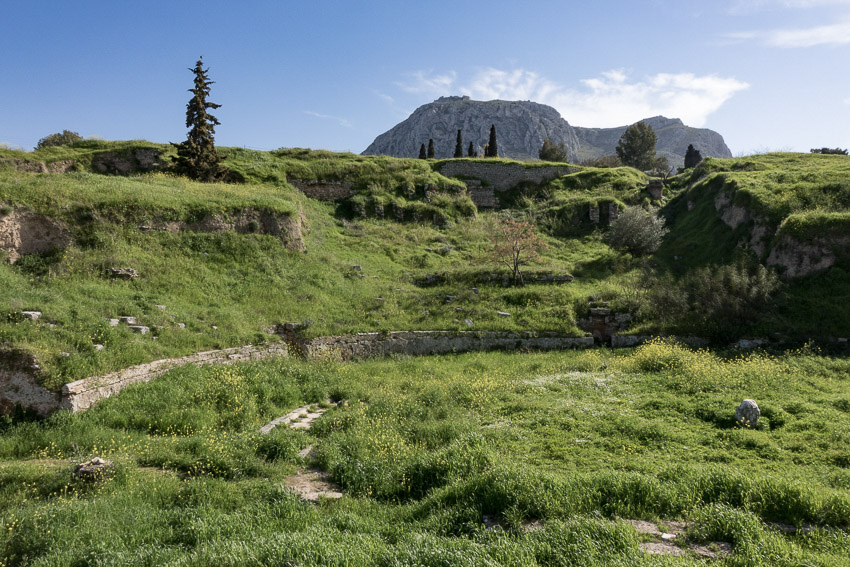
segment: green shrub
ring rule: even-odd
[[[60,146],[69,145],[75,142],[81,141],[83,138],[78,133],[67,130],[64,130],[60,133],[54,133],[40,139],[37,144],[36,149],[37,150],[53,146]]]
[[[780,299],[781,283],[776,273],[758,264],[750,265],[742,261],[735,264],[698,268],[677,279],[670,276],[658,276],[651,278],[646,295],[646,318],[653,319],[666,330],[685,335],[695,335],[719,342],[730,342],[748,333],[757,332],[772,318]]]
[[[653,212],[645,210],[639,207],[630,207],[621,213],[619,217],[611,223],[606,239],[609,245],[616,249],[625,250],[636,256],[643,256],[655,252],[659,247],[664,237],[669,231],[664,225],[664,219]]]

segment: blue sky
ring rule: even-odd
[[[573,126],[619,126],[660,114],[720,132],[735,155],[767,150],[807,151],[812,147],[850,147],[850,0],[498,1],[461,2],[343,1],[46,1],[6,2],[0,13],[0,142],[29,149],[44,135],[65,129],[113,140],[143,138],[161,143],[185,138],[185,107],[192,78],[188,69],[202,54],[213,81],[211,100],[220,104],[217,144],[263,149],[297,146],[361,152],[375,137],[407,117],[417,107],[443,95],[466,94],[475,99],[531,100],[554,106]]]

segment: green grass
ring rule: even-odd
[[[731,159],[707,158],[683,180],[691,185],[689,193],[692,197],[707,191],[715,192],[719,190],[733,193],[733,202],[749,209],[755,215],[763,218],[769,223],[775,226],[792,213],[818,212],[836,212],[850,208],[850,184],[847,180],[850,169],[850,160],[847,156],[812,154],[773,153],[743,158]]]
[[[653,558],[640,552],[638,534],[616,518],[687,521],[691,541],[730,541],[735,549],[724,565],[844,565],[850,516],[850,400],[847,396],[848,361],[802,351],[775,357],[760,353],[734,358],[654,342],[633,351],[595,351],[524,355],[496,353],[350,363],[277,361],[228,367],[182,368],[104,401],[85,414],[57,414],[43,423],[7,423],[0,438],[0,549],[6,565],[104,564],[257,565],[288,561],[303,565],[667,565],[697,565],[700,560]],[[281,486],[284,478],[305,463],[297,451],[313,443],[316,465],[330,472],[346,493],[342,500],[305,505]],[[349,400],[346,406],[331,409],[308,431],[276,430],[267,437],[256,434],[260,425],[299,406],[329,400]],[[73,463],[96,455],[116,461],[115,477],[92,485],[70,480]],[[764,417],[756,429],[736,427],[733,408],[746,396],[757,399]],[[790,536],[780,535],[768,522],[816,525],[815,532]],[[493,517],[503,528],[490,533],[483,528],[483,515]],[[541,530],[525,531],[528,522],[539,522]]]
[[[0,565],[702,565],[703,559],[650,557],[639,549],[643,537],[619,519],[686,520],[688,542],[730,541],[735,548],[722,565],[844,565],[850,541],[850,404],[847,361],[806,349],[779,354],[696,351],[656,342],[631,350],[525,354],[495,353],[358,362],[276,360],[252,364],[175,369],[152,383],[135,386],[81,414],[60,413],[41,421],[5,416],[0,424]],[[529,270],[573,274],[571,284],[510,287],[481,279],[496,268],[488,258],[490,226],[501,213],[474,214],[451,181],[434,172],[434,163],[296,149],[261,152],[225,147],[226,166],[246,179],[244,184],[197,184],[161,173],[122,178],[86,173],[93,156],[102,151],[132,151],[139,143],[87,141],[34,154],[0,150],[0,158],[78,161],[80,171],[62,176],[0,171],[0,215],[22,206],[65,222],[75,240],[66,250],[26,256],[14,265],[0,262],[0,344],[37,353],[48,387],[167,356],[274,339],[262,330],[281,321],[308,322],[307,336],[405,329],[467,329],[467,317],[477,330],[553,330],[580,335],[575,320],[587,314],[589,297],[627,306],[630,282],[644,262],[604,245],[604,228],[574,224],[591,204],[641,205],[646,177],[631,169],[585,170],[511,195],[512,204],[539,222],[549,249]],[[781,231],[805,240],[845,234],[842,156],[773,155],[710,161],[674,181],[665,213],[672,231],[653,261],[659,270],[684,274],[693,268],[753,259],[737,244],[748,236],[749,224],[732,231],[717,216],[713,201],[718,191],[733,190],[733,202],[783,223]],[[776,321],[793,336],[844,332],[848,266],[841,259],[834,269],[787,284]],[[263,234],[149,230],[138,227],[172,221],[190,224],[210,215],[233,215],[247,208],[282,216],[306,215],[305,253],[286,250],[279,239]],[[283,480],[303,465],[321,467],[345,490],[342,500],[309,505],[290,493]],[[358,194],[346,206],[312,201],[288,185],[293,178],[352,182]],[[309,432],[277,429],[263,437],[258,427],[307,403],[329,408]],[[113,476],[92,484],[72,479],[73,464],[97,455],[116,462]],[[758,400],[763,418],[755,429],[734,424],[734,408],[744,397]],[[131,314],[153,330],[144,336],[108,326],[107,318]],[[419,212],[420,221],[354,217],[358,205],[370,216],[394,207]],[[130,282],[105,279],[106,267],[133,266],[141,276]],[[772,523],[816,526],[811,532],[783,536]],[[22,321],[18,313],[31,308],[45,313],[40,321]],[[639,330],[663,330],[664,322],[638,321]],[[439,273],[442,282],[425,288],[414,282]],[[483,517],[493,518],[502,529],[486,531]],[[312,457],[298,456],[310,444]]]
[[[75,239],[67,250],[30,255],[13,266],[0,264],[0,345],[23,349],[38,355],[48,387],[154,359],[275,339],[262,331],[281,321],[307,322],[307,336],[395,330],[467,330],[466,318],[476,330],[553,330],[579,335],[575,320],[586,314],[588,295],[623,303],[624,287],[644,261],[614,251],[604,244],[605,217],[598,227],[588,221],[589,206],[635,206],[644,202],[646,175],[629,168],[587,168],[536,187],[518,188],[506,200],[539,223],[549,247],[539,262],[525,269],[572,274],[577,278],[568,285],[529,285],[521,289],[503,288],[498,280],[482,283],[479,276],[499,269],[488,255],[490,226],[497,213],[476,214],[466,195],[455,191],[460,183],[435,173],[432,162],[299,149],[264,152],[222,147],[226,166],[246,178],[244,184],[201,184],[159,173],[117,178],[80,171],[63,175],[17,173],[7,167],[0,172],[0,214],[24,207],[63,221]],[[733,202],[746,205],[756,198],[772,211],[796,203],[778,231],[798,238],[841,237],[846,231],[846,210],[825,211],[843,204],[844,156],[773,154],[732,160],[711,159],[674,181],[665,211],[671,232],[653,259],[662,269],[682,276],[694,268],[732,263],[752,255],[738,245],[749,237],[750,223],[732,231],[719,219],[713,203],[716,192],[734,189]],[[847,320],[839,306],[824,316],[823,302],[812,295],[820,287],[840,299],[847,285],[839,264],[833,271],[786,284],[776,330],[797,338],[847,335]],[[232,217],[247,209],[291,219],[301,209],[306,217],[306,254],[285,250],[278,238],[266,235],[139,229],[175,221],[188,225],[213,216]],[[90,141],[28,153],[0,150],[2,156],[52,160],[76,159],[85,170],[96,153],[129,151],[141,147],[172,151],[162,144]],[[349,181],[358,194],[342,205],[315,202],[289,186],[287,178]],[[107,318],[131,314],[154,331],[142,337],[107,325]],[[104,278],[107,267],[132,266],[142,277],[130,283]],[[412,283],[434,273],[445,276],[442,284],[422,289]],[[669,328],[663,321],[642,320],[637,329],[658,332]],[[32,309],[46,314],[40,322],[21,322],[19,311]],[[357,210],[368,216],[384,215],[384,219],[354,218]],[[498,310],[512,313],[510,319],[497,316]]]
[[[575,326],[574,307],[594,286],[595,276],[567,285],[535,285],[519,290],[502,287],[500,282],[467,285],[462,279],[424,290],[411,284],[429,273],[498,270],[494,263],[487,261],[489,214],[440,227],[414,222],[399,223],[369,219],[351,220],[337,216],[334,205],[310,200],[290,188],[266,184],[200,184],[158,173],[127,178],[81,173],[62,175],[16,173],[8,170],[0,173],[0,201],[12,208],[23,207],[65,222],[75,241],[65,250],[27,256],[14,265],[0,263],[0,342],[5,347],[23,348],[38,355],[47,385],[52,388],[77,379],[168,356],[272,340],[263,330],[281,321],[310,322],[309,336],[380,330],[465,330],[468,317],[479,330],[557,330],[580,335]],[[285,249],[279,239],[270,235],[140,229],[171,221],[191,223],[212,215],[233,215],[247,208],[287,217],[300,208],[306,216],[306,254]],[[550,240],[550,251],[537,268],[566,274],[608,251],[597,242]],[[125,315],[135,316],[153,332],[143,336],[107,326],[107,319]],[[141,276],[132,282],[110,280],[104,275],[107,267],[133,267]],[[44,319],[23,323],[16,314],[29,309],[43,311]],[[511,311],[511,319],[499,318],[497,311]],[[456,303],[445,303],[446,294],[459,297]],[[107,349],[95,351],[94,344],[104,344]]]

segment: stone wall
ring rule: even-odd
[[[403,331],[387,333],[372,333],[316,338],[300,342],[291,332],[285,337],[289,344],[279,343],[263,347],[247,346],[202,352],[182,357],[155,361],[99,376],[90,377],[64,385],[60,393],[52,392],[39,385],[37,377],[38,366],[32,356],[21,354],[16,358],[9,350],[0,354],[5,362],[0,371],[0,411],[8,413],[17,405],[29,408],[44,416],[61,409],[77,412],[86,410],[98,401],[116,394],[130,385],[151,381],[171,369],[188,364],[200,365],[217,363],[222,364],[276,357],[289,357],[291,352],[309,359],[349,360],[400,354],[416,356],[491,350],[550,350],[570,348],[586,348],[594,345],[592,337],[574,338],[551,332],[537,333],[422,331]]]
[[[299,345],[307,358],[329,358],[341,360],[347,360],[399,354],[416,356],[494,350],[553,350],[569,348],[585,348],[593,346],[593,337],[570,337],[552,332],[532,333],[487,332],[465,331],[456,332],[448,331],[400,331],[387,333],[364,333],[334,337],[322,337],[310,340]]]
[[[288,179],[289,183],[308,197],[319,200],[326,201],[335,201],[347,198],[354,194],[353,187],[353,183],[349,182]]]
[[[202,365],[215,363],[224,364],[242,361],[257,360],[275,356],[288,356],[288,348],[280,343],[269,346],[255,347],[251,345],[221,350],[206,351],[183,357],[171,359],[164,359],[99,376],[91,377],[67,384],[62,387],[61,398],[56,409],[66,409],[76,412],[85,410],[101,399],[110,397],[126,387],[136,383],[147,382],[176,367],[188,364]]]
[[[479,180],[470,179],[465,181],[470,199],[471,199],[477,208],[496,208],[500,205],[492,187],[484,187]]]
[[[155,148],[136,148],[120,151],[109,151],[96,154],[92,159],[92,169],[99,173],[125,176],[136,173],[165,170],[169,168],[171,164],[161,159],[162,150]]]
[[[447,177],[480,179],[485,182],[497,192],[510,189],[524,182],[539,184],[578,171],[578,168],[567,166],[554,166],[526,167],[522,164],[497,162],[489,163],[478,161],[448,161],[442,166],[440,173]]]

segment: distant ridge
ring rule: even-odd
[[[434,139],[436,159],[453,157],[458,128],[462,131],[464,156],[471,141],[481,156],[489,135],[490,124],[495,124],[497,130],[500,156],[520,160],[537,159],[539,150],[545,138],[564,143],[570,160],[574,162],[615,153],[616,144],[627,126],[611,128],[592,128],[572,127],[553,107],[529,101],[475,101],[465,96],[448,96],[419,107],[408,118],[376,138],[362,154],[369,155],[388,155],[398,157],[417,157],[421,144],[428,144],[429,139]],[[679,120],[658,116],[644,120],[655,130],[658,137],[657,153],[667,157],[673,166],[682,166],[687,145],[692,144],[706,157],[733,157],[720,134],[711,130],[688,127]]]
[[[652,127],[657,136],[656,154],[667,157],[671,165],[679,167],[683,165],[685,153],[689,144],[693,144],[703,157],[712,157],[729,158],[733,157],[722,136],[714,130],[688,127],[678,118],[671,119],[661,116],[643,119],[643,121]],[[594,128],[574,127],[579,143],[579,159],[593,158],[614,154],[617,143],[628,126],[620,126],[611,128]]]

